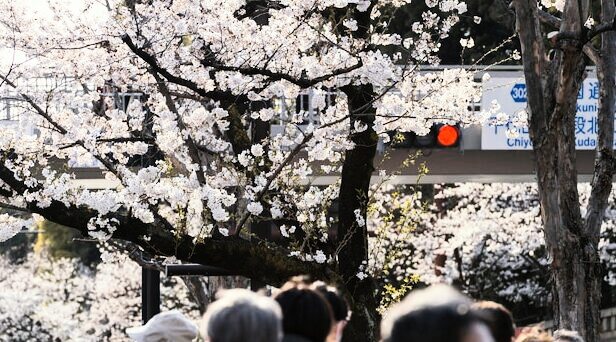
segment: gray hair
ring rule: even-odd
[[[471,300],[448,285],[439,284],[413,291],[405,298],[390,309],[381,323],[381,333],[382,341],[389,342],[412,341],[430,341],[435,342],[458,341],[465,332],[478,320],[470,311]]]
[[[281,308],[275,300],[244,289],[223,290],[220,299],[209,305],[204,317],[202,327],[202,334],[212,342],[241,342],[245,341],[264,342],[279,342],[282,338],[282,315]]]
[[[561,342],[584,342],[584,339],[580,336],[578,332],[569,330],[562,329],[560,330],[556,330],[553,335],[554,341],[556,342],[560,341]]]

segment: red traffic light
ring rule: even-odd
[[[457,144],[460,137],[460,133],[457,127],[449,125],[443,125],[438,129],[437,138],[438,146],[449,147],[453,146]]]

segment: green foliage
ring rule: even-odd
[[[45,252],[52,258],[56,259],[61,258],[79,258],[84,264],[91,265],[97,263],[100,259],[100,254],[96,244],[94,242],[80,241],[81,235],[77,230],[48,221],[41,221],[38,225],[39,234],[38,234],[34,248],[35,252]]]
[[[418,283],[420,279],[418,275],[413,275],[405,277],[402,281],[397,284],[388,283],[382,286],[381,299],[378,310],[381,315],[385,314],[385,313],[390,306],[401,301],[414,287]]]
[[[414,252],[410,243],[425,211],[432,196],[431,186],[413,185],[393,185],[387,183],[388,177],[384,177],[381,183],[372,188],[371,195],[367,210],[367,216],[369,220],[369,229],[373,234],[370,240],[371,259],[368,265],[368,269],[379,283],[378,297],[379,301],[379,311],[382,315],[390,306],[398,302],[408,294],[420,280],[419,275],[414,273],[409,266]],[[418,152],[408,156],[400,165],[405,168],[416,166],[418,175],[418,181],[429,172],[424,162],[416,163],[417,159],[422,153]],[[428,192],[428,196],[424,196],[424,192]]]

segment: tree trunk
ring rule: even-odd
[[[351,128],[356,119],[369,126],[364,132],[352,134],[352,140],[356,144],[354,148],[346,152],[341,178],[341,183],[339,199],[339,229],[338,234],[339,244],[337,256],[339,270],[353,314],[349,325],[345,331],[344,341],[373,341],[378,340],[378,327],[379,321],[376,309],[376,287],[373,279],[369,278],[361,280],[356,276],[362,264],[368,257],[368,241],[366,224],[358,224],[356,217],[356,209],[365,221],[368,202],[368,194],[371,176],[374,169],[373,163],[378,138],[372,127],[374,120],[373,108],[369,104],[374,95],[372,86],[349,86],[342,89],[348,95],[349,109],[352,113],[363,107],[362,113],[354,113],[351,118]]]
[[[567,47],[554,58],[560,62],[548,82],[554,85],[554,89],[548,88],[544,98],[553,98],[555,102],[546,104],[548,125],[543,129],[531,128],[535,154],[537,158],[537,171],[546,245],[552,259],[554,317],[558,327],[577,331],[589,341],[595,341],[598,335],[601,272],[599,268],[598,247],[598,236],[594,237],[586,229],[581,215],[577,185],[575,134],[576,96],[583,78],[585,65],[581,51],[574,47]]]
[[[374,281],[366,279],[359,286],[355,286],[351,307],[352,315],[348,325],[344,331],[343,342],[379,341],[379,330],[380,318],[377,312],[377,305],[375,296],[376,288]]]
[[[543,45],[544,37],[540,27],[537,0],[516,0],[514,4],[517,18],[516,28],[520,38],[528,94],[529,130],[535,154],[539,192],[546,245],[552,259],[554,320],[558,328],[576,330],[589,342],[598,340],[601,270],[597,251],[601,225],[611,187],[614,170],[613,142],[614,122],[614,83],[616,46],[613,32],[603,32],[601,54],[588,41],[588,31],[582,27],[589,14],[589,1],[567,1],[561,20],[542,14],[543,18],[550,17],[549,24],[558,26],[559,32],[555,39],[556,51],[554,58],[548,63]],[[582,218],[577,187],[575,139],[576,94],[584,77],[585,61],[583,51],[597,64],[598,76],[601,87],[598,118],[599,128],[597,151],[590,198],[586,216]],[[602,4],[601,22],[611,23],[614,19],[614,0],[604,0]]]
[[[589,342],[598,341],[599,329],[599,306],[601,297],[600,286],[601,274],[599,260],[595,247],[591,242],[580,241],[578,237],[572,236],[560,244],[561,251],[558,256],[554,256],[553,265],[555,303],[554,301],[555,321],[558,327],[578,331]]]

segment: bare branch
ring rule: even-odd
[[[591,184],[591,193],[585,220],[585,228],[588,235],[598,242],[600,230],[612,185],[612,181],[616,167],[616,160],[614,154],[614,122],[616,106],[616,92],[615,88],[616,84],[616,32],[610,31],[605,31],[602,36],[601,52],[597,57],[597,76],[599,83],[600,93],[598,117],[598,131],[595,167]],[[601,19],[613,18],[616,13],[616,7],[613,0],[603,0],[602,4]]]
[[[146,253],[161,256],[174,256],[181,260],[237,271],[237,274],[260,280],[273,285],[280,285],[293,275],[302,274],[309,274],[324,280],[337,280],[337,275],[325,264],[318,264],[288,257],[288,250],[263,241],[257,242],[238,238],[206,239],[197,243],[191,236],[168,230],[165,223],[156,218],[153,223],[147,224],[138,219],[127,215],[125,210],[121,210],[109,215],[119,221],[119,228],[113,234],[113,238],[132,242],[141,246]],[[53,200],[51,204],[42,208],[35,202],[28,202],[27,207],[32,213],[36,213],[53,222],[77,229],[84,234],[88,234],[88,223],[90,219],[98,216],[98,212],[91,209],[69,205]],[[0,162],[0,179],[16,191],[22,193],[27,190],[36,191],[36,188],[30,188],[15,178],[13,173]],[[148,236],[150,240],[144,241],[143,236]]]
[[[616,31],[616,18],[612,18],[611,21],[602,23],[602,24],[597,25],[594,29],[590,30],[587,32],[586,41],[590,41],[591,40],[595,37],[603,33],[611,31]]]
[[[542,76],[545,70],[545,49],[542,34],[538,20],[537,7],[536,1],[524,0],[518,0],[514,2],[516,14],[516,29],[519,35],[521,46],[522,56],[524,63],[524,74],[528,90],[528,95],[529,107],[533,109],[530,118],[531,126],[536,127],[541,131],[547,126],[546,109],[543,97],[544,89],[542,82]]]
[[[538,10],[538,15],[540,22],[549,26],[554,29],[559,29],[561,24],[561,19],[549,13],[542,10]]]
[[[134,53],[150,66],[153,71],[161,75],[170,82],[187,88],[193,91],[203,97],[218,100],[223,100],[232,101],[234,97],[230,92],[216,91],[207,91],[199,87],[197,84],[192,81],[181,78],[172,74],[167,70],[159,65],[155,57],[149,54],[135,45],[129,35],[123,35],[122,40],[131,50]]]
[[[241,73],[241,74],[250,76],[254,75],[265,76],[269,77],[271,81],[286,80],[303,88],[307,88],[336,76],[346,74],[363,66],[363,62],[359,59],[357,63],[347,67],[337,69],[328,74],[317,77],[312,79],[300,77],[298,78],[285,73],[271,71],[271,70],[253,67],[234,67],[222,65],[221,64],[209,63],[203,60],[202,65],[206,67],[210,67],[222,71],[232,71]]]
[[[588,43],[583,47],[583,51],[588,58],[592,61],[594,65],[598,65],[601,63],[600,58],[601,60],[600,52],[593,46],[589,43]]]
[[[96,142],[113,143],[137,142],[153,143],[155,142],[154,138],[150,137],[121,137],[117,138],[109,138],[97,139]],[[79,140],[69,144],[60,146],[59,149],[65,149],[77,146],[83,145],[83,141]]]

